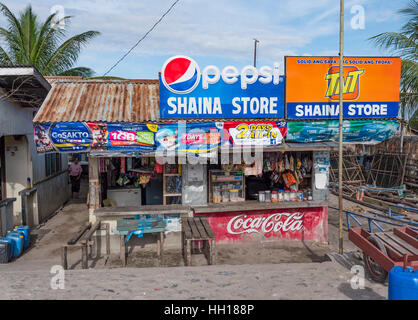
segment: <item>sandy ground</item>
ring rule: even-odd
[[[79,249],[69,253],[70,269],[65,272],[66,290],[52,290],[50,283],[52,278],[51,267],[60,264],[61,246],[73,236],[88,219],[87,207],[83,198],[77,201],[71,201],[60,211],[41,226],[32,232],[32,245],[21,257],[12,263],[0,265],[0,287],[8,289],[0,291],[0,299],[174,299],[386,299],[388,286],[367,281],[364,290],[353,290],[350,285],[350,279],[354,276],[350,271],[351,266],[362,263],[355,247],[347,238],[346,229],[344,233],[344,249],[346,253],[342,256],[338,255],[338,212],[329,208],[329,244],[290,242],[232,245],[217,245],[217,265],[209,267],[203,254],[192,255],[192,267],[185,267],[179,249],[169,248],[165,250],[162,263],[157,259],[155,246],[151,245],[134,251],[129,255],[127,268],[122,268],[117,252],[113,252],[109,257],[93,255],[89,263],[89,270],[82,270]],[[330,194],[330,206],[337,206],[337,198]],[[358,205],[345,201],[345,207],[350,208]],[[82,191],[82,196],[87,191],[84,184]]]

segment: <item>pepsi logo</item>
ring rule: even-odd
[[[165,87],[170,91],[177,94],[184,94],[189,93],[194,90],[199,83],[201,75],[200,70],[198,64],[188,56],[175,56],[167,60],[163,66],[161,75],[161,79]]]

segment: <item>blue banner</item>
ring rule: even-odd
[[[259,119],[280,118],[284,118],[284,77],[280,75],[280,80],[277,85],[272,82],[265,84],[258,82],[248,85],[247,89],[242,89],[239,78],[237,82],[233,84],[226,84],[220,79],[217,83],[210,85],[208,89],[204,89],[200,86],[196,87],[192,92],[185,94],[176,94],[170,91],[165,87],[160,78],[160,115],[162,119],[188,119],[192,118],[197,119],[227,119],[240,118]]]
[[[399,126],[399,122],[395,120],[345,120],[343,123],[343,141],[345,142],[371,144],[379,143],[388,139],[395,133]],[[294,121],[288,122],[288,131],[285,140],[287,142],[295,142],[299,143],[314,142],[339,141],[339,120],[327,120],[325,121],[314,121],[310,122],[306,121]]]
[[[223,125],[222,123],[209,122],[203,123],[187,123],[178,122],[180,123],[166,124],[161,124],[156,135],[156,143],[157,151],[175,151],[199,154],[206,154],[216,150],[221,144]]]
[[[61,123],[56,123],[50,127],[49,136],[53,144],[57,151],[64,152],[84,152],[88,150],[92,141],[92,137],[89,129],[84,123],[80,122],[65,122]]]

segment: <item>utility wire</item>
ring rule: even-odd
[[[141,41],[145,39],[148,35],[148,34],[152,32],[153,30],[164,18],[173,8],[180,0],[176,0],[169,8],[157,21],[146,33],[142,38],[138,40],[136,44],[115,63],[107,72],[102,75],[105,76],[117,66],[126,56],[130,54],[130,52],[138,46]]]

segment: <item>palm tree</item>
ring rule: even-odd
[[[385,48],[391,50],[393,53],[402,57],[401,78],[401,89],[400,96],[401,118],[408,121],[418,108],[418,49],[417,45],[418,33],[418,0],[414,0],[409,3],[409,6],[398,11],[400,13],[410,18],[402,28],[400,32],[385,32],[368,39],[373,41],[378,47]]]
[[[0,47],[0,65],[6,66],[21,65],[29,65],[34,66],[42,75],[58,75],[79,76],[88,77],[93,75],[94,71],[86,67],[74,67],[80,53],[82,46],[86,45],[89,41],[101,33],[94,31],[89,31],[76,35],[65,40],[66,30],[55,27],[56,19],[56,14],[52,14],[41,24],[37,16],[32,10],[31,5],[28,5],[24,11],[20,13],[19,17],[15,16],[6,5],[0,3],[0,11],[7,20],[8,24],[8,28],[0,28],[0,39],[4,45]],[[66,27],[69,24],[71,17],[67,16],[63,18]]]

